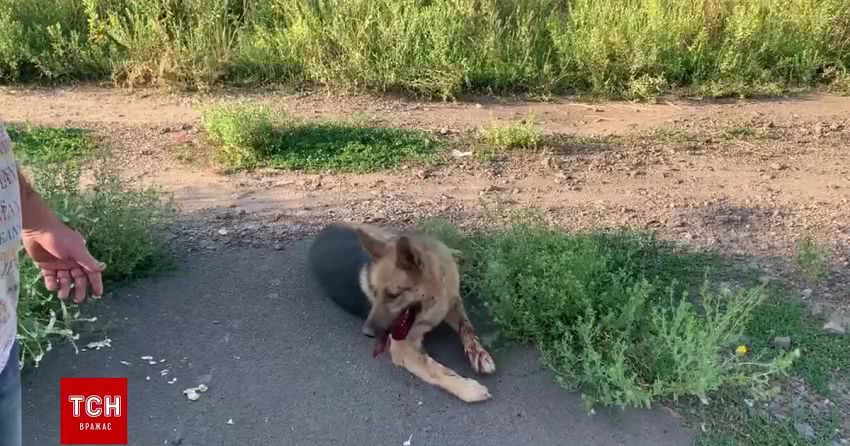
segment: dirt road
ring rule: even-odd
[[[208,215],[212,222],[195,225],[186,233],[213,250],[218,242],[215,225],[231,225],[251,245],[262,239],[274,242],[300,235],[320,222],[338,219],[407,224],[432,215],[446,216],[462,226],[477,225],[484,205],[542,208],[549,220],[568,229],[625,226],[657,230],[661,236],[752,258],[774,276],[795,279],[790,259],[797,239],[811,235],[833,249],[833,277],[813,293],[817,299],[847,306],[847,267],[850,263],[850,97],[814,96],[783,100],[709,103],[672,99],[653,104],[616,103],[584,104],[560,98],[545,103],[482,99],[461,103],[426,103],[393,98],[335,97],[318,94],[289,95],[238,91],[213,95],[192,95],[79,87],[59,90],[0,90],[0,114],[7,120],[57,126],[76,126],[93,129],[97,137],[115,147],[116,161],[129,176],[171,191],[184,211]],[[552,142],[541,152],[493,162],[478,162],[462,156],[429,171],[411,167],[385,173],[325,175],[272,171],[224,175],[203,162],[207,151],[199,132],[199,113],[205,105],[221,100],[258,100],[296,116],[313,119],[356,119],[374,124],[429,129],[463,147],[466,133],[497,120],[518,120],[533,112]]]

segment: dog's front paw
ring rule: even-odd
[[[465,379],[461,382],[463,383],[457,391],[457,396],[465,402],[470,403],[481,402],[490,399],[492,396],[487,388],[476,381],[472,379]]]
[[[479,345],[475,348],[470,349],[467,353],[468,359],[474,371],[480,374],[491,374],[495,372],[495,363],[492,357],[484,348]]]

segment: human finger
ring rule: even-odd
[[[41,271],[44,281],[46,289],[50,292],[55,292],[59,289],[59,285],[55,270],[42,269]]]
[[[99,272],[86,272],[88,279],[89,284],[91,287],[92,298],[97,299],[101,298],[103,294],[104,290],[102,279],[102,274]]]
[[[81,304],[85,301],[88,288],[88,284],[87,277],[83,270],[79,268],[73,268],[70,272],[72,278],[74,282],[74,300],[76,304]]]
[[[71,278],[68,270],[57,270],[57,276],[59,283],[58,297],[63,300],[67,299],[69,297],[70,293]]]

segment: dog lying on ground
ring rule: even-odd
[[[489,374],[495,371],[494,360],[481,344],[467,315],[460,296],[458,268],[452,251],[442,242],[428,236],[409,234],[395,234],[373,226],[332,224],[322,230],[309,249],[310,269],[325,293],[344,310],[365,319],[362,332],[376,340],[373,356],[381,355],[388,343],[392,362],[404,368],[422,380],[445,390],[466,402],[479,402],[491,398],[489,390],[474,379],[464,378],[436,361],[425,352],[422,345],[425,334],[444,321],[458,333],[466,355],[476,373]]]

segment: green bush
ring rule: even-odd
[[[285,117],[275,117],[269,107],[255,105],[225,104],[208,108],[203,117],[203,124],[216,148],[216,157],[227,167],[238,169],[262,166],[278,168],[310,170],[369,171],[391,168],[406,160],[426,160],[440,145],[424,132],[389,128],[373,128],[353,124],[328,122],[322,123],[299,122]]]
[[[499,151],[507,151],[515,149],[536,149],[539,145],[542,139],[542,134],[540,130],[536,125],[534,116],[530,116],[522,121],[505,125],[491,124],[489,127],[481,129],[479,136],[480,140],[489,146],[488,149]]]
[[[248,168],[257,164],[272,143],[275,138],[275,121],[272,117],[272,112],[268,107],[257,105],[225,104],[212,107],[206,110],[202,117],[202,123],[211,139],[218,147],[216,154],[219,160],[225,164],[235,168]]]
[[[796,243],[795,252],[795,261],[799,270],[808,281],[814,283],[826,277],[828,273],[829,250],[819,245],[810,238],[803,238]]]
[[[43,80],[58,81],[65,80],[99,78],[110,74],[112,61],[118,56],[109,45],[100,44],[89,39],[88,24],[90,17],[85,0],[0,0],[0,81]]]
[[[111,74],[117,80],[134,84],[179,84],[198,88],[221,82],[244,84],[282,82],[296,85],[309,82],[356,90],[399,90],[446,98],[465,92],[514,92],[554,93],[575,91],[645,99],[673,88],[689,88],[705,94],[775,93],[790,88],[827,83],[840,90],[850,66],[850,4],[844,0],[637,0],[604,2],[588,0],[433,0],[277,0],[273,2],[234,0],[0,0],[0,78],[7,80],[101,76]]]
[[[566,233],[534,224],[520,224],[501,230],[462,235],[445,223],[430,223],[426,228],[463,253],[462,270],[467,298],[482,302],[499,330],[510,339],[536,346],[563,385],[581,390],[587,404],[647,407],[654,402],[689,396],[707,400],[709,394],[725,385],[738,385],[762,392],[769,376],[787,370],[796,351],[770,359],[755,357],[742,359],[736,353],[746,326],[766,297],[763,288],[734,289],[709,285],[708,280],[699,288],[693,278],[705,275],[702,258],[693,254],[676,253],[673,248],[648,235],[628,233]]]
[[[83,234],[93,255],[107,264],[104,280],[108,289],[133,278],[150,274],[171,266],[166,246],[158,236],[158,232],[170,222],[174,214],[173,209],[155,189],[139,188],[123,179],[109,167],[107,158],[93,165],[91,171],[94,181],[88,188],[81,185],[82,162],[86,159],[64,159],[54,162],[58,155],[46,155],[43,148],[49,144],[60,149],[58,154],[67,154],[63,148],[81,146],[80,135],[75,132],[66,132],[64,143],[57,136],[63,131],[38,129],[30,133],[18,131],[12,132],[16,154],[22,159],[31,161],[23,164],[33,185],[62,220]],[[76,340],[75,324],[85,320],[73,303],[67,305],[46,290],[39,272],[23,250],[21,256],[21,286],[18,307],[18,337],[21,344],[22,363],[36,367],[55,339]],[[38,136],[47,136],[43,144],[39,144]]]

